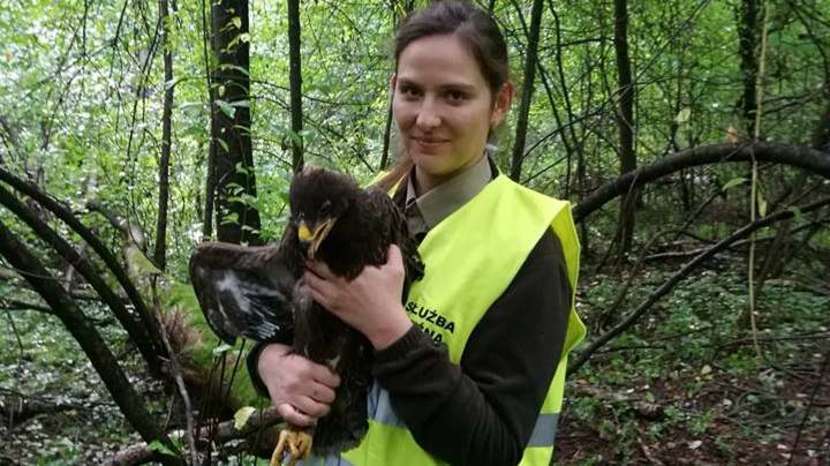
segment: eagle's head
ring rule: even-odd
[[[289,194],[289,199],[291,210],[291,221],[296,228],[299,241],[306,249],[307,258],[314,260],[318,250],[323,242],[329,235],[336,224],[356,202],[362,191],[353,179],[342,174],[316,167],[306,167],[299,173],[295,175],[292,181]]]

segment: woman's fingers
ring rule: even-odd
[[[296,398],[292,405],[303,414],[315,419],[325,416],[329,412],[330,408],[327,404],[318,402],[307,396],[301,396]]]
[[[336,288],[334,284],[318,276],[311,272],[306,272],[303,277],[303,278],[312,298],[313,299],[327,309],[331,310],[333,302],[331,298],[336,292]]]
[[[402,264],[403,261],[402,254],[399,247],[395,244],[391,244],[388,251],[387,260],[386,265],[391,264]]]
[[[316,424],[316,419],[302,412],[290,404],[288,403],[282,403],[277,406],[277,410],[281,417],[287,422],[293,425],[301,427],[309,427]]]
[[[340,385],[341,381],[339,376],[324,365],[315,364],[310,367],[311,373],[311,377],[316,381],[333,389]]]
[[[331,388],[327,386],[320,383],[314,383],[310,388],[310,397],[316,401],[323,403],[330,404],[334,402],[336,395],[335,391]]]

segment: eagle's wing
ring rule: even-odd
[[[238,335],[258,341],[268,341],[288,336],[292,330],[292,290],[296,280],[286,263],[281,248],[269,246],[259,247],[245,247],[232,244],[212,242],[199,245],[190,260],[190,275],[197,297],[207,321],[215,333],[224,341],[231,344]]]

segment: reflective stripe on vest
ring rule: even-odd
[[[519,185],[503,175],[499,175],[472,199],[430,230],[418,248],[427,270],[425,277],[411,288],[405,307],[408,316],[436,342],[447,346],[450,362],[458,364],[469,336],[484,314],[509,285],[533,248],[548,228],[553,228],[561,243],[571,287],[575,293],[577,279],[579,248],[569,204],[540,194]],[[435,465],[444,464],[421,449],[392,407],[388,392],[375,383],[370,392],[368,402],[369,430],[361,445],[341,455],[352,465]],[[549,464],[552,455],[558,415],[562,404],[567,354],[584,337],[585,329],[572,307],[561,358],[520,463],[521,466],[540,466]],[[328,458],[319,464],[329,465],[336,464],[337,458]]]

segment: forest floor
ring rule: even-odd
[[[702,271],[686,280],[645,315],[635,327],[609,343],[569,379],[557,440],[557,465],[642,464],[790,464],[815,466],[830,464],[830,368],[823,368],[830,348],[830,296],[799,281],[769,280],[759,295],[757,317],[759,358],[748,325],[739,318],[747,307],[747,286],[741,271],[727,269]],[[15,324],[0,334],[0,465],[44,465],[99,464],[115,452],[138,441],[138,436],[130,429],[74,341],[51,315],[30,311],[12,311],[1,318]],[[623,301],[616,316],[603,316],[603,310],[613,303],[625,277],[583,273],[578,307],[591,329],[608,329],[662,283],[675,269],[667,264],[634,277],[629,298]],[[124,336],[103,313],[91,316],[101,320],[106,335],[130,373],[137,390],[153,401],[151,408],[163,419],[169,415],[173,398],[170,390],[144,376],[132,350],[123,344]],[[265,460],[236,457],[223,464],[268,464]]]

